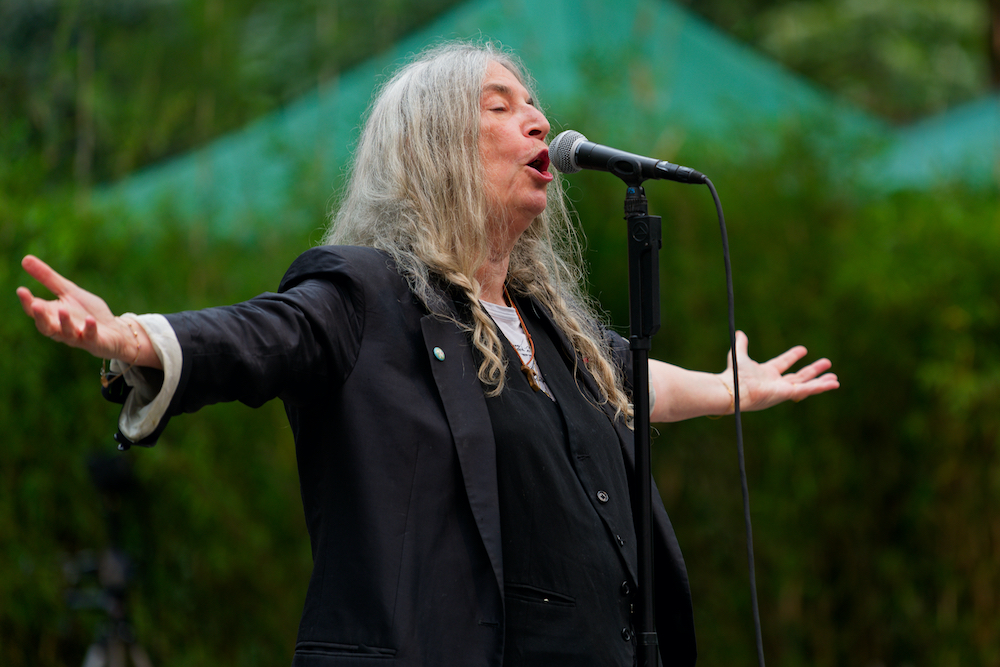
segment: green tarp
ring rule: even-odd
[[[889,152],[871,167],[883,187],[918,187],[934,177],[932,165],[960,162],[971,177],[996,183],[997,99],[895,134],[883,123],[839,102],[761,55],[733,41],[688,12],[664,0],[620,0],[616,2],[568,0],[473,0],[444,15],[388,52],[348,71],[292,104],[187,155],[146,169],[96,195],[98,205],[118,205],[138,225],[153,211],[167,206],[176,218],[228,238],[251,238],[262,225],[317,225],[316,210],[329,201],[357,134],[360,121],[379,80],[409,55],[439,40],[490,38],[517,51],[537,80],[543,103],[555,130],[564,129],[568,118],[586,118],[586,127],[574,127],[592,140],[664,159],[683,141],[713,141],[739,160],[751,132],[755,151],[789,128],[817,128],[828,149],[849,152],[853,146],[889,146]],[[992,140],[993,152],[973,150]]]

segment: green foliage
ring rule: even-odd
[[[102,624],[103,612],[70,610],[63,597],[70,584],[63,575],[63,565],[85,549],[101,551],[112,543],[106,516],[115,516],[121,527],[118,542],[136,564],[131,600],[136,633],[157,664],[287,664],[311,564],[297,487],[294,451],[282,408],[274,402],[258,410],[231,404],[175,421],[156,448],[117,454],[111,435],[119,408],[99,398],[98,359],[56,346],[36,334],[11,293],[26,277],[12,261],[0,273],[8,297],[1,308],[0,339],[8,353],[0,363],[0,428],[5,432],[0,467],[4,492],[0,496],[0,578],[0,663],[8,666],[77,664]],[[276,286],[284,267],[307,244],[292,234],[282,243],[253,248],[206,244],[195,234],[172,232],[170,219],[162,219],[163,231],[154,244],[113,230],[114,221],[95,219],[65,193],[4,216],[2,248],[8,258],[37,253],[82,285],[103,295],[115,311],[168,311],[237,301]],[[120,498],[97,492],[85,465],[95,453],[129,460],[138,480],[137,488]]]
[[[0,85],[5,101],[0,107],[0,134],[13,124],[41,157],[51,181],[72,178],[83,185],[118,179],[139,167],[189,149],[243,125],[327,81],[343,70],[385,49],[401,37],[454,4],[457,0],[428,0],[417,4],[398,0],[375,0],[366,3],[308,0],[291,3],[272,0],[8,0],[0,5]],[[7,153],[6,142],[0,141],[0,152]]]
[[[797,72],[835,92],[860,107],[884,117],[903,121],[912,120],[982,96],[989,88],[991,61],[989,0],[755,0],[686,0],[684,4]]]

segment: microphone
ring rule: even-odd
[[[645,180],[658,179],[693,184],[706,183],[706,177],[698,171],[668,162],[631,153],[591,142],[582,134],[573,130],[566,130],[555,137],[549,145],[549,162],[564,174],[576,173],[582,169],[589,169],[609,172],[617,176],[630,185],[637,185]]]

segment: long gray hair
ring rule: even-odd
[[[424,52],[402,68],[382,86],[371,107],[357,147],[344,194],[324,243],[371,246],[389,253],[417,296],[431,312],[441,313],[434,281],[441,278],[461,290],[469,302],[473,323],[461,323],[484,358],[477,374],[492,395],[499,394],[505,383],[506,353],[491,319],[480,305],[481,286],[475,275],[490,257],[492,233],[479,150],[480,98],[488,64],[498,62],[515,75],[535,99],[534,84],[517,58],[493,44],[447,43]],[[609,401],[619,413],[632,414],[619,369],[612,359],[592,304],[583,289],[584,274],[579,238],[563,194],[559,177],[548,186],[546,210],[532,222],[516,243],[510,257],[507,286],[512,293],[534,296],[552,312],[556,324],[565,333],[598,382],[604,401]]]

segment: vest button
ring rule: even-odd
[[[621,595],[625,596],[629,595],[631,591],[629,586],[628,581],[623,581],[620,588]]]
[[[625,543],[625,541],[620,535],[616,535],[615,538],[617,542],[620,547],[624,547]]]
[[[608,502],[610,498],[608,492],[601,490],[596,493],[597,498],[602,504]]]
[[[632,639],[633,635],[630,629],[627,627],[622,629],[621,634],[623,640],[629,643]]]

